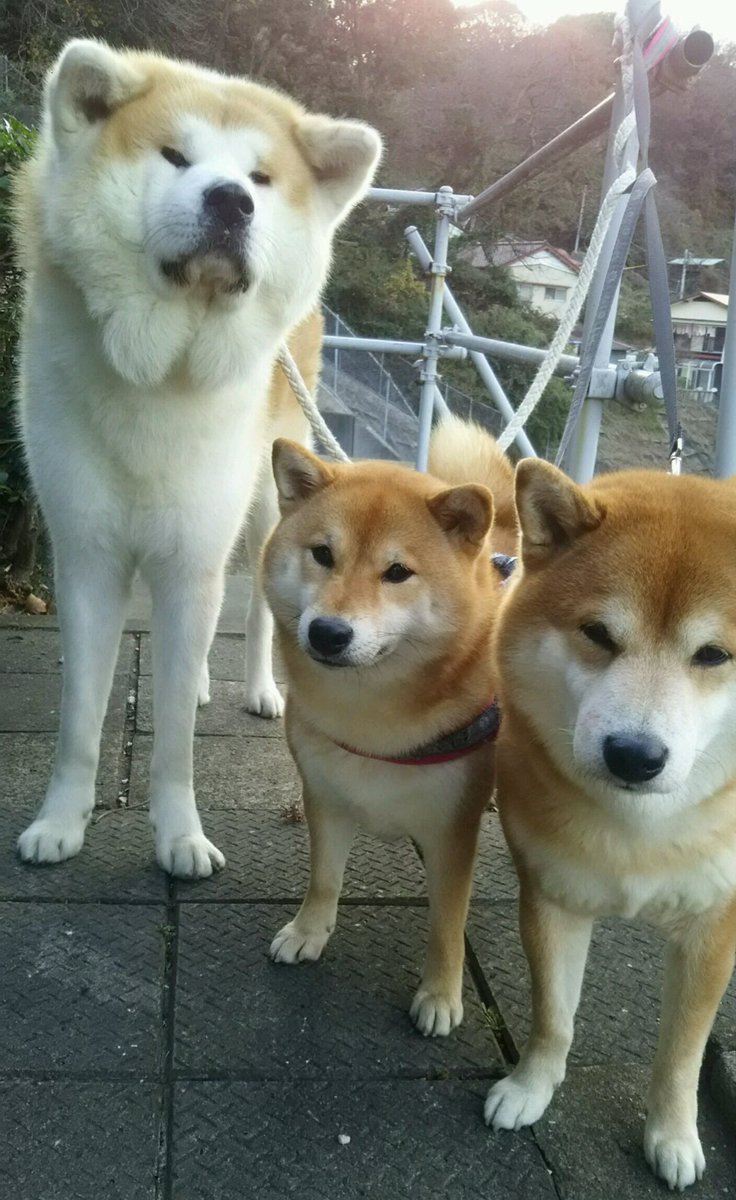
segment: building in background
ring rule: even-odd
[[[700,292],[690,298],[674,302],[671,307],[679,386],[684,390],[701,393],[704,398],[714,399],[719,390],[729,299],[727,294]]]
[[[493,265],[506,268],[515,284],[520,298],[542,313],[558,318],[562,315],[578,276],[580,265],[568,252],[553,246],[545,240],[527,241],[506,238],[487,248],[477,242],[460,251],[458,257],[470,265],[481,269]]]

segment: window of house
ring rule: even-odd
[[[544,296],[545,300],[562,301],[566,299],[568,289],[564,287],[546,286]]]
[[[519,298],[526,301],[530,301],[533,296],[533,285],[524,283],[522,283],[517,285],[517,290]]]

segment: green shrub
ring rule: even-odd
[[[18,594],[23,588],[34,566],[37,523],[35,506],[30,492],[15,417],[18,336],[22,304],[22,285],[21,272],[15,258],[12,237],[11,189],[13,173],[30,154],[35,140],[35,133],[13,117],[4,117],[0,122],[0,593]]]

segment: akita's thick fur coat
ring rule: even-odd
[[[344,868],[355,831],[360,827],[385,838],[410,837],[420,847],[426,868],[430,908],[430,934],[425,969],[410,1013],[423,1034],[446,1035],[462,1018],[463,935],[481,817],[493,787],[493,741],[484,741],[462,758],[420,765],[390,762],[467,725],[488,707],[495,694],[490,644],[501,595],[501,579],[490,560],[491,549],[513,550],[516,539],[511,466],[485,433],[450,419],[434,435],[429,476],[390,464],[326,465],[295,444],[281,440],[274,447],[274,466],[283,517],[264,554],[264,587],[273,609],[288,680],[285,732],[302,778],[311,849],[311,875],[308,893],[296,917],[277,934],[270,951],[277,962],[318,959],[334,927]]]
[[[254,557],[276,516],[266,472],[257,480],[273,433],[306,434],[273,363],[279,346],[288,336],[309,384],[315,381],[321,328],[315,309],[328,267],[334,229],[367,187],[380,152],[379,137],[364,124],[309,115],[295,102],[265,87],[146,53],[116,52],[99,42],[71,42],[48,77],[39,150],[19,181],[16,204],[28,286],[22,345],[21,422],[30,470],[52,539],[64,655],[64,685],[59,745],[53,776],[40,814],[19,840],[21,857],[32,862],[60,861],[79,851],[92,807],[101,728],[133,572],[138,567],[153,595],[154,723],[151,804],[158,862],[176,875],[206,875],[225,860],[203,834],[192,787],[192,738],[197,698],[207,699],[206,657],[221,602],[226,561],[256,490],[248,540]],[[271,717],[282,708],[270,668],[270,618],[256,595],[248,618],[247,706]]]
[[[517,469],[516,497],[522,531],[523,570],[503,607],[497,631],[497,665],[504,720],[498,746],[498,803],[505,832],[515,858],[521,885],[521,932],[532,973],[532,1032],[517,1069],[489,1092],[485,1116],[497,1128],[519,1128],[540,1118],[563,1076],[594,918],[607,915],[646,919],[668,936],[660,1034],[654,1064],[644,1138],[647,1161],[671,1188],[685,1188],[703,1173],[704,1158],[696,1127],[698,1076],[706,1039],[734,966],[736,928],[736,483],[635,472],[600,477],[581,489],[548,464],[527,459]]]

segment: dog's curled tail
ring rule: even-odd
[[[514,500],[514,469],[508,457],[499,449],[495,440],[486,430],[473,422],[465,421],[453,414],[447,414],[434,429],[430,443],[429,472],[449,484],[479,483],[488,487],[494,498],[494,523],[492,537],[493,551],[513,555],[518,551],[519,530]]]

